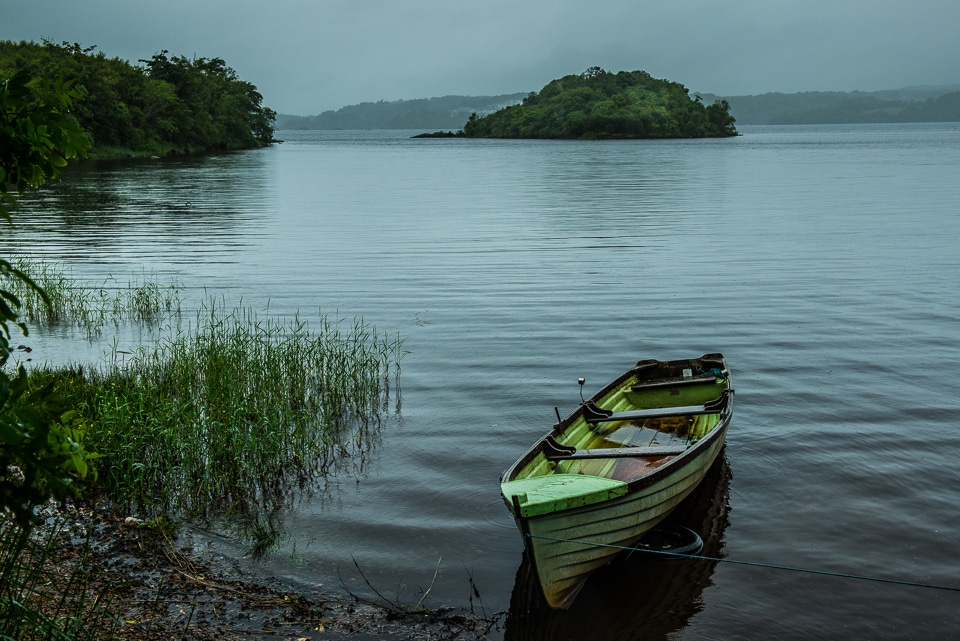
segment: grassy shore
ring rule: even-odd
[[[86,450],[97,453],[97,476],[87,489],[86,499],[108,506],[112,516],[136,515],[131,525],[170,536],[177,521],[193,518],[220,525],[261,553],[269,549],[283,532],[280,517],[296,498],[318,486],[333,467],[372,448],[392,395],[398,397],[402,340],[398,335],[381,333],[366,322],[322,315],[312,324],[301,318],[261,318],[250,308],[229,308],[215,299],[205,299],[191,318],[184,318],[179,284],[161,286],[154,278],[136,279],[108,294],[103,286],[90,287],[55,264],[33,262],[21,257],[15,264],[45,290],[49,305],[28,288],[17,292],[24,316],[35,324],[74,324],[90,332],[99,332],[107,321],[158,324],[165,321],[160,339],[131,353],[115,352],[102,363],[65,366],[32,366],[29,383],[35,389],[51,388],[84,419],[79,435]],[[91,578],[82,562],[74,564],[60,587],[52,587],[47,570],[58,544],[44,545],[26,539],[13,523],[0,518],[0,616],[23,625],[12,638],[97,638],[100,595],[90,593]]]
[[[369,435],[380,423],[382,410],[388,402],[391,380],[396,383],[403,346],[399,337],[381,334],[359,320],[347,321],[322,317],[314,327],[299,318],[260,320],[250,309],[227,309],[208,301],[197,314],[194,323],[132,354],[115,355],[112,362],[96,367],[82,366],[32,369],[31,380],[37,387],[52,384],[70,406],[79,410],[86,423],[84,446],[101,456],[97,489],[124,511],[150,518],[185,517],[228,520],[237,531],[262,547],[277,533],[271,518],[289,504],[296,490],[309,490],[341,457],[364,451]]]

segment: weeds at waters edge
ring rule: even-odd
[[[0,639],[16,639],[20,641],[47,639],[72,641],[100,639],[116,628],[115,622],[108,613],[109,591],[92,589],[84,561],[87,548],[81,548],[81,557],[67,567],[62,564],[62,539],[67,535],[65,523],[59,518],[48,519],[48,523],[31,531],[22,529],[6,515],[0,515]]]
[[[84,330],[89,338],[99,336],[107,320],[151,323],[159,320],[165,315],[179,312],[182,304],[182,285],[175,278],[167,285],[161,285],[156,276],[145,274],[128,282],[125,286],[111,276],[94,289],[77,280],[59,261],[38,260],[22,255],[11,258],[12,265],[29,276],[47,295],[50,304],[45,303],[37,292],[14,278],[4,286],[20,300],[22,314],[29,322],[40,325],[74,324]]]
[[[101,368],[39,368],[30,373],[35,386],[51,381],[88,423],[85,446],[100,455],[98,489],[120,509],[145,517],[190,517],[229,522],[231,530],[266,550],[279,533],[277,514],[291,503],[296,492],[310,491],[343,457],[363,457],[372,447],[388,401],[391,378],[398,385],[403,349],[400,337],[382,334],[361,320],[348,321],[321,316],[315,329],[302,320],[260,320],[251,309],[227,310],[208,300],[197,313],[196,327],[178,331],[130,355],[117,352]]]
[[[388,621],[407,620],[436,623],[441,621],[452,628],[457,639],[460,632],[467,632],[471,637],[486,638],[493,629],[500,630],[500,623],[506,615],[505,611],[488,614],[482,604],[478,590],[472,576],[468,571],[471,594],[469,612],[463,611],[459,613],[448,607],[437,609],[428,608],[423,604],[432,589],[440,570],[442,558],[438,559],[436,568],[430,584],[425,590],[421,589],[421,595],[416,604],[406,604],[400,600],[400,587],[395,598],[387,597],[371,583],[355,558],[351,557],[355,568],[368,589],[375,595],[375,599],[366,598],[356,593],[347,586],[342,576],[339,577],[341,586],[355,601],[383,609]],[[483,614],[478,614],[474,608],[474,594]]]

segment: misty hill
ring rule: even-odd
[[[960,85],[933,87],[917,87],[871,92],[807,92],[790,94],[772,93],[750,96],[727,96],[731,111],[738,124],[841,124],[864,123],[949,122],[960,121]],[[704,100],[717,99],[713,94],[701,94]]]
[[[565,76],[549,83],[538,92],[532,93],[520,104],[507,107],[487,116],[472,115],[462,131],[468,137],[562,139],[679,138],[720,137],[738,135],[727,102],[721,99],[706,107],[700,97],[691,98],[687,89],[679,83],[653,77],[645,71],[608,72],[593,66],[582,74]]]
[[[871,92],[832,92],[770,93],[758,95],[723,97],[708,93],[699,93],[705,103],[726,99],[730,106],[730,112],[738,124],[818,124],[841,123],[960,121],[960,85],[930,87],[917,87]],[[437,98],[391,101],[367,102],[312,116],[277,115],[276,129],[385,129],[460,130],[472,112],[484,117],[505,107],[521,103],[528,93],[517,93],[494,96],[448,96]]]
[[[517,93],[492,96],[450,96],[422,99],[369,102],[344,107],[335,111],[327,111],[315,116],[277,115],[276,129],[324,130],[337,129],[461,129],[472,113],[484,114],[494,112],[504,107],[520,102],[527,94]]]

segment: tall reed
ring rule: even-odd
[[[384,335],[358,318],[352,321],[321,315],[315,328],[301,319],[260,319],[251,309],[228,309],[208,299],[197,313],[196,325],[172,330],[170,335],[127,356],[115,352],[112,360],[98,368],[39,369],[31,373],[38,383],[51,379],[90,423],[85,446],[101,455],[99,483],[108,496],[119,505],[147,516],[228,517],[240,531],[261,528],[268,517],[287,505],[297,490],[310,487],[342,456],[357,453],[368,447],[389,397],[389,380],[399,377],[402,342],[399,337]]]
[[[71,271],[60,262],[35,259],[25,255],[17,255],[10,260],[11,264],[28,275],[47,295],[49,304],[45,303],[36,291],[15,280],[4,283],[4,287],[20,299],[22,316],[31,323],[39,325],[72,324],[84,329],[89,336],[98,336],[107,320],[122,321],[155,322],[166,314],[179,312],[183,301],[181,284],[174,278],[167,285],[161,285],[156,275],[144,274],[127,281],[125,285],[111,276],[95,287],[90,287],[72,275]]]
[[[0,639],[15,639],[19,641],[100,639],[109,637],[112,630],[116,629],[115,621],[108,615],[104,600],[110,597],[105,588],[93,589],[81,558],[70,564],[62,563],[58,553],[62,550],[60,523],[54,523],[29,531],[23,529],[11,519],[0,514]]]

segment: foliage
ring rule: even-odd
[[[471,137],[518,138],[642,138],[719,137],[737,135],[733,118],[729,113],[729,104],[721,100],[707,107],[699,97],[691,99],[686,88],[678,83],[654,78],[644,71],[610,73],[594,66],[582,74],[565,76],[548,84],[538,93],[531,93],[522,103],[483,117],[472,115],[463,129],[463,135]]]
[[[10,511],[21,528],[30,529],[34,507],[52,496],[66,496],[74,492],[76,481],[85,478],[91,470],[88,462],[92,457],[82,447],[85,425],[75,411],[69,411],[51,385],[29,390],[27,373],[21,364],[12,373],[8,366],[12,355],[10,325],[18,326],[25,336],[28,330],[20,318],[20,299],[6,288],[14,284],[47,300],[42,290],[22,271],[6,260],[0,258],[0,276],[3,284],[0,290],[0,511]],[[88,142],[68,112],[77,96],[69,81],[31,81],[28,72],[20,71],[0,85],[0,214],[9,221],[10,211],[16,204],[16,196],[29,187],[37,187],[56,176],[67,160],[86,151]]]
[[[10,222],[10,209],[15,206],[15,196],[29,188],[37,188],[47,180],[56,176],[60,168],[67,164],[67,160],[85,152],[88,147],[88,141],[69,111],[80,94],[70,81],[38,79],[32,83],[29,72],[21,70],[5,81],[0,80],[0,197],[0,215]]]
[[[64,520],[57,519],[41,528],[34,534],[9,525],[0,515],[0,640],[16,639],[20,641],[47,640],[77,641],[112,638],[118,622],[109,615],[106,606],[111,596],[105,589],[93,587],[84,562],[89,550],[85,545],[75,562],[66,561],[63,551],[65,539],[72,534]]]
[[[210,301],[198,315],[196,325],[100,369],[83,368],[35,369],[31,375],[35,385],[53,385],[97,425],[89,435],[90,444],[106,457],[97,487],[118,507],[147,516],[231,517],[231,523],[242,535],[251,535],[291,499],[290,489],[314,484],[352,446],[361,458],[374,432],[368,429],[378,421],[391,376],[399,376],[400,338],[383,335],[360,321],[348,325],[322,316],[317,330],[297,319],[287,322],[258,320],[250,310],[225,311]]]
[[[7,287],[32,295],[43,305],[49,301],[42,289],[19,268],[0,258],[0,472],[0,637],[7,639],[74,639],[87,637],[90,629],[85,624],[89,612],[82,577],[53,567],[47,556],[55,539],[50,536],[45,540],[32,537],[36,508],[53,497],[65,497],[77,492],[77,481],[96,475],[89,461],[96,457],[86,452],[82,444],[86,426],[49,384],[34,388],[23,366],[18,364],[11,373],[11,326],[17,326],[25,336],[28,330],[20,318],[21,299]],[[29,188],[35,188],[56,177],[69,158],[84,154],[89,142],[69,112],[79,95],[70,81],[34,79],[22,69],[0,84],[0,213],[9,223],[18,195]]]
[[[97,149],[118,148],[155,153],[247,148],[268,144],[272,140],[275,112],[262,106],[262,97],[254,85],[239,79],[222,59],[170,57],[165,50],[136,66],[118,58],[108,58],[102,52],[94,53],[95,47],[82,48],[79,44],[0,41],[0,77],[24,71],[37,78],[63,77],[71,84],[78,99],[72,114],[82,129],[88,133]]]

